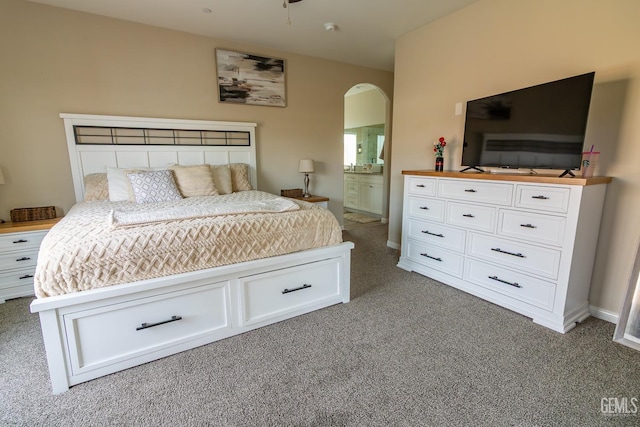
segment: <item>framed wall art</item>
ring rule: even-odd
[[[285,64],[283,59],[279,59],[220,49],[216,49],[216,58],[219,102],[225,103],[286,107],[285,78]]]

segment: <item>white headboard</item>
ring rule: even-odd
[[[127,168],[132,167],[163,167],[173,164],[187,165],[245,163],[249,165],[250,178],[253,188],[257,190],[255,123],[191,120],[73,114],[61,113],[64,123],[75,192],[77,202],[84,200],[84,176],[94,173],[106,173],[108,167]]]

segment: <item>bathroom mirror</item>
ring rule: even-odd
[[[385,124],[379,124],[381,125],[357,127],[357,128],[344,129],[344,166],[371,164],[374,165],[383,165],[384,161],[381,155],[384,145]]]
[[[636,253],[636,257],[630,280],[628,289],[615,331],[614,336],[614,341],[630,347],[640,351],[640,246]]]

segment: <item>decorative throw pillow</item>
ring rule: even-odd
[[[240,163],[233,163],[229,165],[231,170],[232,192],[241,191],[245,191],[252,190],[251,182],[249,178],[249,169],[248,164]]]
[[[215,185],[211,168],[207,165],[186,166],[176,165],[170,168],[173,172],[177,186],[183,197],[210,196],[219,194]]]
[[[126,174],[131,184],[136,203],[149,203],[171,201],[182,199],[175,182],[172,171],[168,170],[158,170],[154,171],[145,171],[130,173]]]
[[[95,173],[84,176],[84,181],[85,190],[84,201],[109,200],[109,193],[107,175],[106,173]]]
[[[212,172],[214,183],[217,189],[219,194],[229,194],[233,192],[231,174],[231,170],[228,165],[209,165]]]

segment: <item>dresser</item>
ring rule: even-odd
[[[555,176],[530,175],[466,174],[457,172],[403,171],[404,185],[401,256],[397,265],[406,270],[419,273],[531,318],[534,322],[564,334],[589,315],[588,299],[603,204],[607,185],[612,180],[607,177],[579,178],[559,178]]]
[[[60,218],[54,219],[0,224],[0,304],[9,299],[34,295],[33,280],[40,243],[48,231]]]

